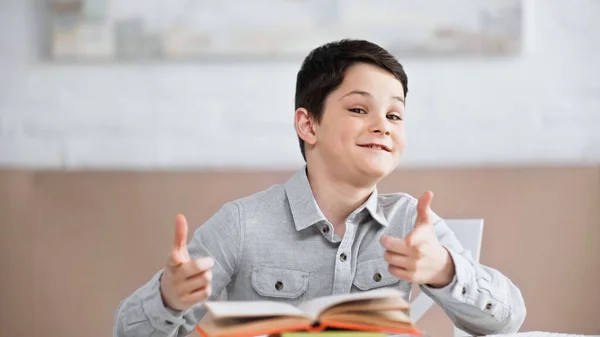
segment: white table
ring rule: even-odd
[[[536,331],[530,332],[523,332],[511,334],[504,334],[490,335],[486,337],[600,337],[600,335],[588,335],[574,334],[556,333]],[[403,337],[407,335],[390,335],[390,337]],[[438,337],[436,336],[431,336],[426,333],[425,337]]]
[[[545,337],[600,337],[600,335],[587,335],[575,334],[555,333],[536,331],[532,331],[534,332],[524,332],[512,334],[506,334],[492,335],[489,337]]]

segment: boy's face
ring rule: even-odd
[[[348,179],[359,179],[363,178],[380,179],[392,172],[397,166],[405,147],[405,134],[403,122],[404,108],[404,91],[401,82],[387,71],[372,65],[360,63],[352,66],[347,70],[342,84],[328,96],[325,102],[321,123],[313,123],[314,137],[313,159],[319,160],[329,168],[333,169],[336,175]]]

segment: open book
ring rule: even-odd
[[[380,332],[397,334],[422,335],[407,314],[410,306],[404,299],[404,293],[398,290],[387,288],[383,288],[370,291],[340,295],[334,295],[317,298],[304,302],[296,307],[282,302],[258,301],[208,301],[203,304],[207,310],[206,314],[195,328],[202,337],[248,337],[262,335],[272,335],[295,331],[304,331],[315,332],[327,329]]]

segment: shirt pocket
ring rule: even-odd
[[[388,271],[388,263],[382,258],[358,262],[355,277],[353,283],[357,288],[363,291],[369,290],[377,288],[386,287],[393,285],[396,285],[401,281]]]
[[[252,266],[251,281],[252,286],[257,293],[263,296],[268,297],[291,299],[297,299],[305,293],[308,287],[309,273],[304,271],[280,268]]]

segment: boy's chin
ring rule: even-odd
[[[379,180],[384,178],[390,174],[394,170],[396,166],[388,164],[364,164],[366,165],[361,165],[360,170],[362,174],[366,177],[373,179]]]

